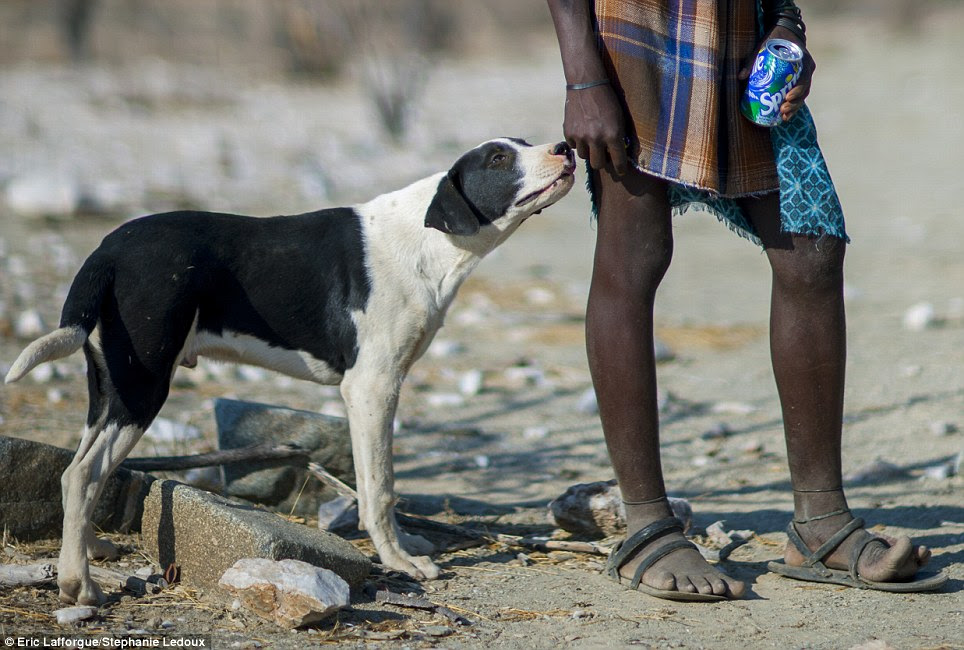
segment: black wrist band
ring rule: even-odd
[[[806,43],[805,26],[800,22],[787,17],[781,16],[776,21],[774,27],[781,27],[786,29],[791,32],[801,40]]]
[[[607,78],[594,81],[581,83],[569,84],[566,85],[566,90],[581,90],[603,85],[607,85],[611,81]]]

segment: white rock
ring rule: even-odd
[[[430,393],[426,398],[428,405],[435,408],[446,407],[456,407],[464,405],[465,401],[463,395],[456,393]]]
[[[524,429],[523,433],[523,437],[528,440],[540,440],[547,437],[549,433],[549,428],[544,426],[532,426]]]
[[[529,304],[543,306],[550,304],[555,300],[555,294],[550,290],[540,287],[534,287],[527,289],[524,293],[524,298]]]
[[[54,379],[56,375],[54,365],[48,362],[49,363],[42,363],[32,370],[30,376],[35,383],[44,384],[49,382]]]
[[[14,333],[18,338],[29,339],[37,338],[46,332],[47,328],[42,317],[38,311],[34,309],[30,309],[20,313],[16,318],[13,325]]]
[[[930,429],[931,433],[936,436],[946,436],[958,432],[958,427],[955,423],[948,421],[936,421],[930,424]]]
[[[757,411],[756,407],[747,403],[739,402],[728,402],[727,401],[715,403],[711,408],[711,413],[718,414],[741,415],[747,415]]]
[[[324,619],[349,604],[349,585],[333,572],[301,561],[289,559],[278,561],[261,558],[245,558],[238,561],[223,574],[218,584],[238,599],[245,608],[284,627],[293,628]]]
[[[598,414],[598,403],[594,388],[588,388],[579,397],[576,404],[576,410],[580,413],[590,415]]]
[[[89,606],[76,606],[58,609],[54,611],[55,616],[58,624],[63,625],[74,623],[91,618],[97,613],[97,608]]]
[[[476,466],[484,469],[490,467],[490,458],[485,455],[476,455],[473,460]]]
[[[72,179],[60,175],[37,173],[14,178],[7,186],[5,193],[5,201],[12,210],[24,216],[34,217],[72,215],[76,210],[80,201],[81,193],[77,183]]]
[[[472,396],[476,395],[481,391],[483,384],[483,374],[481,370],[473,369],[462,374],[459,379],[458,385],[460,394],[467,396]]]
[[[670,361],[675,358],[675,353],[666,343],[658,339],[654,339],[654,350],[655,360],[657,363]]]
[[[240,380],[248,382],[261,382],[265,380],[268,374],[265,370],[257,367],[245,365],[241,365],[237,367],[237,375]]]
[[[187,440],[192,440],[200,438],[201,434],[200,430],[193,426],[178,422],[165,418],[156,418],[144,435],[152,441],[162,443],[168,443]]]
[[[465,352],[465,346],[457,341],[445,339],[436,339],[430,345],[428,349],[429,356],[436,358],[444,358],[454,356]]]
[[[936,321],[936,316],[934,306],[928,302],[921,302],[910,307],[905,313],[903,317],[903,327],[910,331],[921,331],[934,325]]]

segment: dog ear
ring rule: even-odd
[[[451,171],[441,179],[436,192],[426,212],[424,225],[441,231],[445,233],[459,235],[475,235],[480,229],[480,222],[473,208],[455,185]]]

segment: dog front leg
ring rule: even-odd
[[[425,553],[427,542],[421,538],[404,533],[398,526],[394,511],[395,500],[392,446],[393,422],[398,396],[397,386],[385,388],[383,376],[348,373],[341,388],[348,416],[359,498],[359,514],[362,525],[370,536],[382,563],[389,568],[404,572],[416,578],[435,579],[439,574],[439,568],[426,556],[413,555],[409,552],[417,548]]]

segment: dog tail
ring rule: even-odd
[[[58,329],[34,341],[23,350],[8,372],[4,381],[9,384],[19,380],[34,368],[42,363],[65,357],[79,350],[84,344],[96,326],[102,301],[113,280],[112,266],[105,260],[95,254],[89,257],[73,281],[63,308],[60,325]]]

